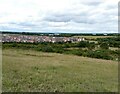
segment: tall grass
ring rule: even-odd
[[[36,51],[15,49],[4,49],[3,52],[3,88],[2,88],[4,92],[23,92],[73,92],[117,92],[118,90],[118,62],[113,61],[109,60],[93,59],[85,57],[76,56],[72,55],[65,55],[54,53],[45,53]]]

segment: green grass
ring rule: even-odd
[[[118,90],[118,62],[107,60],[94,59],[85,57],[81,57],[72,55],[65,55],[54,53],[45,53],[34,51],[28,50],[24,50],[4,49],[3,52],[3,60],[2,64],[3,68],[3,91],[8,92],[14,91],[23,92],[21,91],[28,92],[38,92],[53,92],[57,91],[61,92],[76,92],[74,91],[83,92],[117,92]]]

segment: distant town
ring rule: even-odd
[[[2,42],[23,42],[26,43],[24,42],[28,43],[26,42],[31,43],[48,42],[54,43],[59,42],[71,42],[71,43],[83,41],[86,39],[82,37],[81,38],[79,37],[62,37],[48,36],[41,36],[31,35],[27,35],[13,34],[2,34],[2,40],[0,40]]]

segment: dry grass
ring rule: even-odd
[[[113,51],[120,49],[116,47],[109,47],[110,50],[115,50]]]
[[[35,51],[25,50],[21,50],[5,49],[7,50],[3,50],[3,91],[9,91],[7,92],[14,91],[22,91],[27,92],[31,91],[48,92],[53,91],[76,92],[74,91],[83,92],[93,92],[97,91],[110,92],[118,91],[118,62],[107,60],[94,59],[85,57],[81,57],[72,55],[65,55],[53,53],[44,53]]]
[[[81,37],[89,39],[95,39],[100,38],[104,38],[115,37],[113,36],[73,36],[76,37]]]

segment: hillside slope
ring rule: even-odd
[[[117,91],[118,87],[118,62],[107,60],[94,59],[90,58],[82,57],[71,55],[65,55],[53,53],[44,53],[35,51],[6,49],[4,49],[3,52],[3,63],[2,61],[3,67],[3,91],[9,91],[7,92],[14,91],[22,91],[26,92],[33,91],[46,92],[53,91],[76,92],[74,91],[83,92],[93,92],[97,91],[106,92],[112,92]]]

